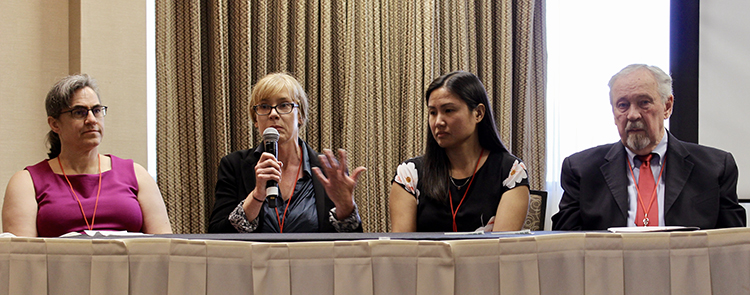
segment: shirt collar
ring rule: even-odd
[[[310,160],[306,143],[300,139],[298,139],[298,143],[301,149],[302,153],[302,158],[303,170],[306,174],[311,176],[312,174]]]
[[[311,176],[312,174],[310,160],[308,152],[307,145],[302,139],[298,138],[298,143],[301,149],[302,153],[302,160],[303,170],[306,174]],[[258,159],[262,153],[265,152],[265,146],[262,142],[254,151],[254,154]]]
[[[661,140],[654,149],[651,153],[655,153],[658,160],[660,167],[663,163],[663,160],[667,150],[668,136],[667,131],[665,131],[663,136]],[[630,150],[629,148],[625,147],[631,167],[635,168],[637,164],[636,163],[640,163],[640,160],[634,159],[637,155]]]

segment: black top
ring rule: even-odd
[[[483,226],[496,214],[499,203],[503,193],[517,186],[529,186],[526,170],[521,160],[507,152],[491,152],[485,162],[476,172],[474,179],[454,179],[455,184],[462,186],[460,190],[453,183],[449,184],[454,210],[459,204],[467,189],[469,190],[456,215],[457,231],[474,231]],[[417,232],[448,232],[453,231],[451,207],[448,202],[444,203],[421,193],[422,189],[421,174],[424,159],[420,156],[410,159],[399,165],[396,176],[393,181],[417,198]],[[416,184],[416,191],[411,188]],[[511,176],[512,169],[516,172]]]

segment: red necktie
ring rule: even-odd
[[[642,161],[639,172],[639,178],[637,187],[640,200],[638,207],[637,205],[636,223],[645,226],[658,226],[659,214],[657,198],[655,191],[656,187],[653,174],[650,165],[650,161],[653,155],[652,153],[646,156],[637,156],[638,159]],[[648,215],[643,214],[645,210],[648,210]]]

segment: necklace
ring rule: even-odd
[[[453,224],[452,224],[454,233],[455,232],[457,232],[456,215],[466,196],[472,183],[480,162],[483,155],[483,148],[481,151],[473,173],[470,179],[469,178],[469,183],[466,191],[465,191],[463,196],[457,207],[456,206],[455,211],[453,207],[452,195],[449,188],[449,199],[451,208],[452,218]]]
[[[467,184],[469,182],[470,178],[465,179],[463,184],[459,185],[456,184],[453,177],[450,177],[450,180],[453,185],[457,187],[457,190],[461,190],[461,188]]]
[[[294,185],[289,198],[285,207],[283,219],[279,217],[279,213],[277,208],[273,208],[276,212],[277,217],[277,221],[281,221],[279,223],[280,229],[280,233],[283,233],[283,229],[286,217],[287,217],[287,211],[290,203],[291,203],[294,192],[296,190],[297,182],[301,169],[302,165],[303,167],[302,154],[301,145],[299,146],[300,150],[300,161],[298,169],[296,173],[296,176]]]
[[[101,189],[101,181],[102,177],[100,156],[98,153],[97,158],[98,158],[99,174],[98,188],[96,197],[95,206],[92,217],[92,220],[90,224],[89,223],[85,213],[84,209],[80,200],[74,190],[72,185],[67,176],[61,163],[60,156],[58,156],[58,163],[63,174],[78,204],[83,216],[84,222],[85,220],[86,225],[89,230],[93,230],[96,212],[98,207],[98,203]]]

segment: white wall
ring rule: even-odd
[[[750,1],[738,0],[703,0],[700,5],[699,90],[699,144],[713,146],[731,152],[735,158],[740,171],[738,194],[741,199],[750,199],[750,174],[742,173],[750,170],[750,129],[747,124],[750,113],[750,99],[748,99],[750,76],[750,18],[746,15],[750,8]]]

